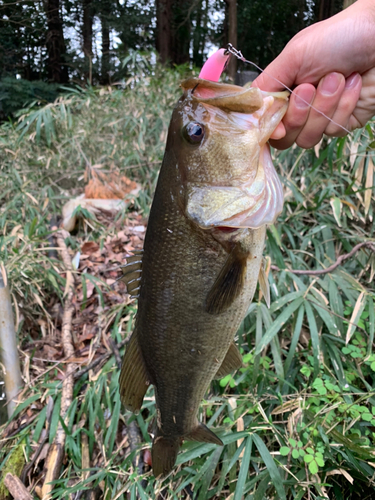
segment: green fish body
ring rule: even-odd
[[[241,366],[241,356],[233,341],[236,332],[247,311],[255,292],[258,280],[267,295],[262,265],[262,255],[267,224],[273,222],[283,206],[282,188],[271,161],[267,140],[285,112],[287,105],[287,93],[274,94],[196,79],[191,79],[182,83],[184,93],[173,112],[165,153],[151,210],[142,255],[131,256],[124,270],[129,292],[138,296],[138,310],[134,330],[125,354],[120,379],[120,393],[125,407],[134,412],[140,410],[145,392],[150,384],[154,385],[157,411],[156,431],[152,451],[152,463],[155,476],[165,475],[172,470],[182,441],[186,439],[222,444],[221,439],[197,420],[199,406],[213,378],[222,377]]]

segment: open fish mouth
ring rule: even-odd
[[[251,152],[241,175],[235,178],[228,176],[227,180],[214,185],[192,179],[187,181],[187,216],[201,227],[206,229],[215,226],[256,229],[264,225],[273,223],[283,209],[283,191],[281,183],[272,162],[268,140],[286,112],[289,93],[285,91],[274,93],[263,92],[256,88],[245,88],[196,79],[191,79],[181,84],[186,91],[191,93],[192,101],[203,106],[208,117],[208,123],[211,133],[220,131],[221,136],[242,134],[247,142],[252,144]]]

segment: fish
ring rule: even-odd
[[[273,223],[283,206],[283,192],[281,183],[272,163],[268,139],[284,115],[288,104],[288,92],[268,93],[255,88],[246,88],[191,77],[181,83],[183,93],[173,112],[168,132],[166,148],[150,213],[143,249],[129,258],[123,270],[129,294],[139,299],[134,329],[124,356],[119,382],[120,395],[125,408],[135,413],[140,411],[144,396],[151,383],[154,387],[156,406],[156,425],[152,447],[152,466],[155,477],[165,476],[173,470],[183,440],[223,444],[221,438],[197,419],[199,405],[214,378],[221,378],[242,366],[242,357],[234,342],[235,335],[247,312],[259,281],[264,296],[269,300],[268,281],[261,264],[267,225]]]

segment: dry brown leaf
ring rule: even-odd
[[[348,344],[357,326],[360,316],[361,313],[364,307],[366,298],[365,296],[365,292],[361,292],[357,300],[351,316],[347,332],[346,339],[346,344]]]
[[[83,254],[87,254],[89,255],[99,250],[99,246],[96,242],[90,241],[86,241],[81,247],[81,251]]]
[[[354,185],[356,188],[356,195],[362,204],[363,204],[363,199],[361,194],[357,190],[361,189],[362,187],[362,180],[364,168],[365,161],[365,157],[363,157],[360,161],[359,165],[355,174],[355,180]]]
[[[352,476],[344,469],[335,469],[333,470],[332,470],[327,473],[327,477],[333,475],[343,475],[352,485],[354,482],[354,480]]]

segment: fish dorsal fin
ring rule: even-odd
[[[127,263],[122,267],[122,271],[123,275],[120,279],[126,284],[127,290],[131,297],[138,298],[141,281],[142,267],[142,262],[143,250],[135,251],[133,256],[127,257]]]
[[[247,255],[240,251],[239,251],[237,244],[231,252],[206,298],[206,311],[211,314],[218,314],[223,312],[229,308],[242,291],[245,281],[246,268],[247,262]]]
[[[263,295],[268,308],[270,307],[270,290],[268,278],[264,268],[264,262],[262,262],[259,273],[259,283],[260,289]]]
[[[141,408],[144,396],[150,383],[149,377],[139,345],[137,335],[137,330],[135,329],[128,343],[123,360],[119,381],[120,395],[125,408],[133,412],[138,412]]]
[[[235,371],[243,366],[242,359],[241,355],[236,345],[232,342],[226,355],[219,369],[216,374],[215,378],[222,378],[227,375]]]

